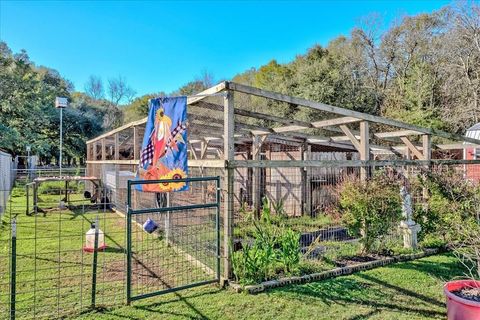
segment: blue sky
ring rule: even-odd
[[[332,39],[341,34],[347,35],[361,17],[373,12],[381,14],[387,24],[403,15],[409,15],[436,10],[449,3],[448,1],[305,1],[238,1],[142,2],[114,1],[92,2],[85,1],[61,2],[49,2],[39,1],[25,2],[0,0],[0,39],[7,42],[14,52],[25,48],[35,63],[56,69],[65,77],[74,83],[76,90],[82,91],[87,78],[92,74],[99,76],[105,81],[109,78],[122,75],[139,95],[158,91],[171,92],[207,70],[218,79],[227,79],[252,67],[258,67],[274,58],[281,62],[288,62],[316,43],[325,45]]]

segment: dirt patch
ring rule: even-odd
[[[375,255],[371,254],[373,255],[354,256],[350,257],[346,257],[334,261],[337,267],[344,267],[356,265],[362,263],[370,262],[379,260],[383,260],[387,257],[379,255]]]
[[[480,288],[468,287],[466,287],[459,290],[452,291],[452,293],[461,298],[472,301],[479,302],[480,302]]]

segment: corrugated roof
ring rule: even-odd
[[[474,125],[468,129],[466,130],[469,131],[476,130],[480,130],[480,123],[478,123]]]

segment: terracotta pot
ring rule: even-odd
[[[480,320],[480,302],[473,301],[462,298],[452,293],[452,291],[458,290],[465,287],[480,287],[480,281],[470,280],[460,280],[456,281],[452,281],[448,282],[444,285],[444,294],[446,295],[447,303],[447,316],[449,320]]]

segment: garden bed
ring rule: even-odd
[[[286,286],[292,284],[299,284],[323,280],[340,276],[384,266],[390,264],[397,262],[401,262],[418,259],[439,253],[439,249],[433,248],[428,248],[418,253],[397,255],[392,257],[380,257],[376,260],[365,262],[360,262],[356,264],[352,264],[317,273],[307,274],[299,276],[286,277],[262,282],[258,284],[244,286],[235,282],[230,282],[230,286],[236,293],[245,292],[252,295],[269,289]]]

